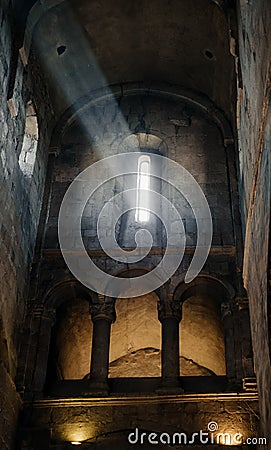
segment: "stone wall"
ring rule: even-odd
[[[249,295],[251,324],[255,363],[260,399],[260,406],[264,427],[264,431],[269,440],[271,446],[270,424],[271,420],[271,397],[270,388],[271,378],[270,349],[268,339],[267,301],[267,270],[271,183],[270,160],[271,118],[269,105],[270,81],[271,43],[269,29],[270,23],[271,6],[269,0],[262,0],[255,2],[246,2],[240,0],[238,6],[239,46],[239,56],[240,68],[238,81],[239,85],[238,120],[240,179],[239,181],[243,227],[245,238],[244,270],[243,274],[246,287]]]
[[[15,52],[13,22],[10,2],[4,0],[1,4],[0,11],[1,34],[0,39],[0,96],[1,100],[0,109],[0,149],[1,153],[0,162],[0,248],[1,260],[0,264],[1,292],[0,308],[1,332],[1,348],[5,347],[5,355],[1,355],[1,449],[12,448],[12,438],[15,434],[16,420],[20,403],[13,382],[16,373],[19,344],[27,297],[27,287],[31,262],[33,257],[45,176],[48,135],[45,122],[41,122],[40,111],[38,111],[38,121],[40,125],[40,136],[44,136],[39,141],[36,157],[33,161],[33,176],[26,176],[20,168],[19,161],[25,130],[26,103],[31,99],[34,105],[38,103],[38,96],[30,95],[32,81],[30,72],[26,70],[20,58]],[[16,71],[14,87],[10,91],[10,85],[13,71]]]
[[[143,395],[131,398],[93,399],[61,399],[38,401],[31,405],[25,405],[24,417],[21,428],[22,443],[21,449],[42,450],[47,450],[51,445],[60,450],[65,450],[71,447],[70,442],[82,442],[82,449],[118,449],[129,450],[133,448],[152,449],[150,448],[169,449],[174,448],[185,449],[192,438],[192,434],[201,430],[205,433],[204,438],[209,438],[207,429],[210,422],[217,424],[218,430],[214,434],[214,444],[217,433],[227,433],[233,438],[236,433],[240,433],[244,443],[248,437],[261,437],[258,427],[257,410],[257,402],[253,396],[245,395],[238,398],[234,395],[218,395],[214,394],[182,397],[174,396],[161,397]],[[164,442],[154,445],[143,439],[136,443],[136,435],[131,436],[131,440],[134,444],[128,442],[129,433],[134,433],[137,427],[139,434],[155,432],[159,436],[163,433],[169,434],[171,441],[164,434]],[[186,433],[187,437],[186,445],[173,445],[173,433]],[[227,445],[207,445],[200,444],[194,435],[195,442],[191,447],[198,449],[208,448],[227,449]],[[251,446],[243,445],[242,449],[251,448]],[[180,442],[184,444],[184,435]]]
[[[50,168],[51,177],[46,186],[51,193],[46,209],[45,237],[42,256],[39,265],[39,271],[34,280],[34,288],[31,292],[31,299],[38,311],[33,311],[33,324],[26,324],[25,335],[42,334],[42,343],[33,337],[30,351],[26,349],[25,354],[27,370],[22,378],[27,383],[26,392],[42,392],[47,369],[47,350],[50,338],[49,325],[38,325],[37,313],[46,316],[61,303],[50,303],[51,294],[74,280],[61,254],[58,239],[58,213],[64,195],[69,185],[80,172],[104,157],[129,151],[134,153],[139,147],[151,151],[158,151],[184,166],[197,180],[207,197],[210,206],[214,224],[214,233],[211,251],[202,274],[220,280],[231,288],[231,305],[226,317],[232,314],[229,335],[231,343],[228,347],[226,359],[229,382],[235,379],[241,386],[243,377],[252,376],[251,368],[245,368],[248,359],[250,366],[252,357],[251,351],[242,351],[249,343],[249,329],[241,333],[239,303],[235,301],[235,296],[243,296],[238,279],[236,234],[238,237],[239,211],[233,219],[233,207],[238,201],[238,194],[234,185],[236,174],[232,164],[233,150],[232,146],[225,147],[219,127],[200,107],[200,101],[187,100],[172,89],[172,93],[156,92],[133,93],[138,86],[123,85],[113,87],[118,97],[108,96],[108,90],[100,92],[101,98],[96,99],[89,105],[76,105],[79,111],[59,124],[56,142],[56,157],[52,156],[54,163]],[[127,264],[110,258],[101,249],[97,238],[96,223],[101,208],[109,198],[118,192],[118,183],[105,182],[102,187],[86,205],[81,224],[84,242],[95,265],[113,276],[128,269]],[[172,278],[173,290],[182,283],[192,258],[196,237],[196,222],[184,198],[173,189],[167,191],[162,183],[161,190],[180,211],[187,234],[187,251],[179,268]],[[151,269],[162,259],[158,241],[149,255],[133,267]],[[133,247],[135,231],[131,223],[122,231],[117,229],[120,238],[126,247]],[[105,219],[101,230],[112,234],[112,218],[109,214]],[[192,351],[182,355],[181,365],[190,364]],[[96,170],[94,178],[100,183],[108,173]],[[217,353],[224,354],[222,334],[220,329],[219,338]],[[208,368],[221,375],[225,373],[225,367],[210,367],[207,363]],[[225,297],[216,292],[215,300],[218,308]],[[62,301],[69,301],[69,294],[60,294]],[[79,191],[73,202],[81,201]],[[73,375],[69,378],[78,378],[78,370]],[[90,341],[84,345],[89,352]],[[193,357],[200,366],[206,365]],[[88,372],[84,369],[80,379]],[[209,344],[205,341],[205,352]],[[120,324],[117,316],[116,327]],[[150,346],[159,350],[159,346]],[[230,132],[226,141],[230,140]]]
[[[1,393],[0,397],[1,407],[1,417],[0,430],[1,440],[0,447],[6,450],[13,447],[16,433],[17,419],[20,404],[15,386],[12,380],[16,371],[18,335],[18,327],[22,320],[24,311],[25,280],[27,276],[27,243],[22,234],[21,222],[23,222],[21,200],[26,195],[23,191],[19,194],[23,185],[23,177],[19,177],[18,156],[16,151],[24,129],[24,109],[22,96],[18,99],[20,104],[17,117],[13,119],[8,108],[7,99],[8,85],[10,74],[10,63],[12,47],[12,39],[7,6],[8,1],[3,3],[0,9],[1,34],[0,57],[0,96],[1,100],[0,113],[0,127],[1,131],[0,142],[1,149],[0,170],[1,195],[0,200],[0,242],[1,260],[0,264],[1,282],[1,318],[2,328],[1,338],[6,348],[5,360],[2,352],[1,357],[1,363],[0,367],[1,373]],[[22,78],[23,67],[20,63],[18,77]]]
[[[230,189],[227,171],[227,157],[219,129],[215,124],[205,118],[202,112],[187,102],[148,95],[125,96],[119,100],[101,100],[96,106],[84,108],[83,112],[67,129],[62,139],[60,153],[55,162],[52,187],[52,198],[46,232],[45,248],[52,249],[58,247],[57,230],[58,211],[66,189],[78,174],[96,161],[115,154],[138,151],[142,148],[150,152],[157,151],[180,164],[194,176],[207,198],[213,219],[214,231],[212,245],[217,246],[233,246],[234,242],[230,198]],[[97,236],[96,224],[101,205],[119,192],[120,188],[115,180],[107,181],[106,178],[110,176],[110,166],[101,172],[95,172],[97,182],[105,181],[86,204],[82,220],[82,232],[84,243],[87,249],[101,249]],[[167,187],[162,182],[160,187],[162,195],[168,198],[181,215],[186,233],[188,247],[196,244],[196,222],[192,210],[187,201],[174,187]],[[124,228],[118,221],[116,232],[118,241],[124,247],[131,247],[135,246],[134,235],[137,230],[132,222],[135,222],[130,215]],[[101,220],[101,232],[111,237],[113,227],[112,221],[120,205],[116,204]],[[132,138],[138,136],[151,136],[144,142],[135,144]],[[154,239],[154,246],[162,246],[158,242]],[[172,230],[175,225],[170,217]],[[136,188],[136,177],[132,186]],[[130,187],[124,184],[124,189]]]
[[[10,449],[14,448],[16,438],[17,424],[18,413],[21,407],[22,403],[21,399],[19,395],[16,391],[16,388],[13,381],[1,362],[0,367],[0,408],[1,412],[0,419],[0,448],[4,450]]]
[[[1,236],[1,271],[2,275],[1,304],[2,321],[5,328],[4,332],[6,336],[8,349],[10,370],[13,376],[16,369],[16,343],[14,339],[16,332],[16,320],[22,318],[24,309],[23,301],[25,281],[27,274],[27,263],[29,264],[28,246],[33,251],[34,242],[33,236],[29,246],[28,241],[30,228],[29,224],[30,218],[26,211],[29,204],[26,191],[27,186],[20,172],[18,161],[24,128],[25,114],[24,101],[27,94],[22,90],[23,74],[23,66],[19,59],[15,88],[16,106],[11,99],[10,105],[17,109],[11,112],[8,107],[7,99],[11,69],[10,65],[12,53],[12,36],[9,24],[8,10],[1,9],[2,30],[1,37],[2,41],[1,50],[1,97],[2,101],[0,113],[1,127],[1,206],[0,210]]]

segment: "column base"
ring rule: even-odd
[[[185,392],[183,388],[180,386],[179,385],[179,381],[175,379],[170,379],[166,380],[162,380],[160,385],[159,386],[156,390],[156,393],[161,395],[182,394]]]
[[[97,396],[101,397],[108,396],[109,394],[109,387],[107,382],[93,381],[89,381],[88,386],[88,390],[82,394],[84,395],[82,396]]]
[[[243,391],[250,392],[257,392],[257,382],[255,377],[244,377],[242,380],[242,385]]]
[[[238,380],[234,379],[230,379],[229,381],[228,379],[227,389],[226,387],[226,392],[241,392],[242,390],[242,383]]]

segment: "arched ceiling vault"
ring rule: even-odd
[[[185,87],[205,95],[215,103],[231,119],[233,115],[232,101],[235,89],[234,74],[234,60],[230,52],[228,23],[225,2],[218,0],[138,0],[137,2],[124,0],[73,0],[68,1],[54,0],[39,0],[30,11],[24,44],[26,53],[30,47],[39,59],[49,87],[50,94],[57,118],[82,97],[102,87],[130,82],[161,82]]]

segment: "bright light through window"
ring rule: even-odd
[[[143,155],[139,157],[138,164],[137,187],[137,198],[135,220],[141,222],[145,222],[149,220],[149,212],[147,209],[149,208],[150,192],[149,194],[150,184],[150,160],[149,156]]]

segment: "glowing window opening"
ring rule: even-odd
[[[143,155],[138,158],[137,186],[137,192],[136,207],[135,220],[139,222],[146,222],[149,220],[150,214],[148,210],[149,209],[150,195],[149,191],[150,189],[150,160],[149,156]]]

